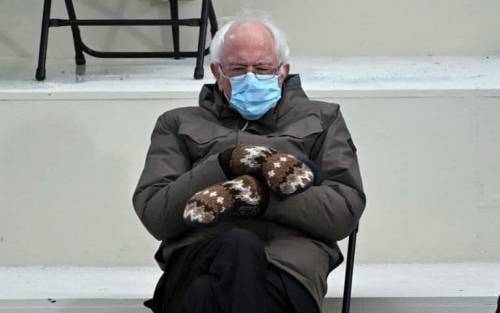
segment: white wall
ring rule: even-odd
[[[131,205],[131,196],[143,165],[151,131],[156,118],[162,112],[175,106],[194,105],[197,100],[167,98],[154,100],[7,100],[0,105],[0,202],[0,265],[154,265],[153,254],[158,244],[141,225]],[[357,147],[368,201],[360,229],[356,261],[362,263],[500,261],[498,234],[500,227],[500,134],[498,119],[500,115],[500,99],[496,97],[382,97],[363,98],[330,98],[326,100],[340,103]]]
[[[195,95],[191,99],[170,97],[151,99],[53,99],[44,96],[39,99],[0,99],[0,265],[154,265],[153,254],[158,244],[141,225],[131,205],[131,196],[143,165],[154,121],[160,113],[175,106],[196,105]],[[500,115],[500,99],[464,92],[464,96],[397,96],[374,91],[373,96],[331,97],[326,100],[340,103],[358,148],[368,203],[361,226],[356,261],[361,263],[500,261],[500,245],[497,240],[500,226],[500,128],[497,120]],[[293,56],[384,55],[481,55],[500,54],[500,37],[495,35],[500,26],[500,2],[493,0],[381,1],[299,0],[281,1],[259,0],[251,2],[253,8],[264,9],[271,13],[288,34]],[[25,59],[35,67],[38,52],[42,0],[0,1],[0,63],[0,83],[9,86],[15,66],[9,68],[8,59]],[[121,27],[84,28],[83,34],[90,47],[106,50],[162,50],[171,47],[171,28]],[[74,0],[80,18],[152,18],[169,16],[168,2],[153,0]],[[50,33],[49,60],[54,63],[74,55],[70,28],[53,28]],[[248,2],[241,0],[214,0],[219,17],[233,14]],[[181,15],[193,17],[199,14],[199,0],[181,1]],[[195,30],[183,30],[182,46],[186,49],[194,48]],[[66,17],[62,1],[54,1],[54,16]],[[31,73],[21,77],[25,81],[33,79]]]
[[[439,0],[429,1],[395,0],[364,1],[318,0],[311,1],[293,0],[282,1],[258,0],[249,2],[242,0],[213,0],[219,17],[233,15],[243,7],[267,10],[288,33],[293,56],[314,55],[322,56],[339,55],[440,55],[444,54],[463,55],[491,55],[500,53],[500,36],[495,35],[500,28],[500,2],[495,0]],[[35,63],[38,53],[42,7],[42,0],[0,1],[0,57],[31,58]],[[165,50],[171,48],[171,32],[169,27],[87,27],[82,30],[85,42],[96,49],[111,50]],[[147,18],[170,17],[168,2],[157,0],[74,0],[79,18]],[[70,57],[74,55],[70,28],[51,28],[48,58]],[[182,17],[195,17],[200,15],[200,0],[180,1],[180,13]],[[197,33],[194,29],[182,28],[182,48],[194,49]],[[55,17],[67,18],[62,1],[53,1],[53,12]]]

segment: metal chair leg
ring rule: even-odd
[[[179,52],[179,26],[177,25],[172,25],[172,31],[173,45],[175,57],[175,59],[180,59]],[[178,21],[178,0],[169,0],[170,5],[171,19],[171,20],[176,21]]]
[[[197,59],[194,75],[194,79],[202,79],[204,75],[204,70],[203,66],[205,51],[205,47],[207,30],[208,22],[209,4],[209,0],[203,0],[202,5],[199,36],[198,42]]]
[[[350,311],[351,294],[352,286],[353,271],[355,250],[356,244],[356,237],[358,230],[358,224],[355,229],[349,237],[348,246],[348,251],[346,267],[344,289],[342,311],[342,313],[349,313]]]
[[[47,53],[48,39],[50,23],[51,0],[45,0],[44,3],[43,14],[42,18],[41,31],[41,35],[39,53],[38,65],[35,76],[38,81],[41,81],[45,79],[46,71],[45,66],[46,68],[46,57]]]
[[[82,41],[79,28],[78,25],[71,25],[71,28],[74,42],[75,52],[75,61],[77,65],[83,65],[86,63],[84,55],[82,51]],[[67,11],[70,21],[74,21],[76,20],[76,16],[75,11],[72,0],[65,0],[66,7]]]
[[[211,37],[213,38],[218,29],[218,25],[215,12],[214,6],[212,1],[209,1],[209,17],[210,25]]]

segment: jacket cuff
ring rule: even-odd
[[[188,172],[184,173],[177,179],[175,183],[175,187],[186,190],[191,190],[193,194],[201,190],[216,184],[227,181],[227,179],[225,174],[219,163],[217,154],[212,154],[198,164]],[[184,201],[187,201],[191,195]],[[176,190],[174,193],[178,191]]]
[[[264,214],[267,210],[268,209],[271,192],[267,186],[263,177],[256,175],[253,176],[259,181],[261,188],[261,192],[260,194],[262,198],[262,200],[260,204],[260,208],[259,212],[256,216],[260,216]]]
[[[224,151],[219,153],[217,157],[221,168],[225,175],[227,179],[233,179],[237,177],[233,175],[233,174],[230,167],[230,161],[234,147],[232,148],[227,149]]]
[[[315,162],[309,159],[303,159],[299,158],[300,162],[301,161],[308,166],[313,173],[314,177],[313,186],[317,186],[322,184],[323,179],[321,176],[321,174],[317,165]]]

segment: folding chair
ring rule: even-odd
[[[64,0],[69,19],[55,19],[50,16],[52,0],[44,0],[44,4],[41,31],[41,35],[38,64],[36,72],[36,79],[40,81],[45,79],[46,71],[46,60],[48,41],[49,27],[71,26],[75,50],[75,60],[77,65],[84,65],[86,62],[83,52],[95,57],[108,58],[169,58],[196,57],[196,66],[194,72],[194,79],[202,79],[204,75],[203,63],[205,55],[209,53],[208,48],[205,48],[208,23],[210,21],[210,28],[212,38],[218,29],[214,8],[211,0],[202,0],[201,10],[201,14],[200,18],[178,19],[178,0],[169,0],[171,15],[171,19],[77,19],[72,0]],[[170,25],[172,29],[174,51],[162,52],[107,52],[94,50],[85,45],[81,38],[79,26],[149,26]],[[198,47],[197,51],[179,51],[179,26],[184,26],[199,27]]]
[[[348,242],[348,249],[346,265],[345,278],[343,300],[342,309],[342,313],[349,313],[350,311],[351,292],[352,286],[353,268],[356,242],[356,238],[359,227],[359,222],[358,224],[350,235]]]

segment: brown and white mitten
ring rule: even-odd
[[[228,177],[245,174],[253,174],[262,177],[270,189],[282,197],[289,196],[303,191],[313,185],[315,178],[316,167],[312,161],[308,160],[301,160],[290,154],[281,153],[274,149],[264,146],[242,145],[237,145],[236,147],[226,150],[219,155],[219,160],[224,171]]]
[[[261,172],[268,186],[281,197],[287,197],[302,192],[314,184],[316,167],[312,161],[303,161],[290,154],[281,153],[277,153],[269,156],[265,161],[262,166]]]
[[[263,146],[248,145],[240,144],[221,153],[219,156],[224,171],[228,177],[234,177],[247,174],[260,174],[263,164],[268,157],[279,152],[275,149]]]
[[[183,219],[186,224],[193,226],[209,226],[217,223],[224,215],[249,216],[254,216],[262,214],[266,210],[268,199],[268,193],[257,178],[250,175],[243,175],[233,179],[222,183],[216,184],[196,193],[188,200],[183,213]]]

